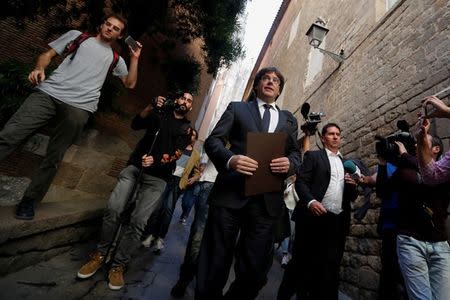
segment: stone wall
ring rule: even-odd
[[[404,118],[411,126],[415,123],[421,99],[450,85],[450,2],[441,0],[400,0],[387,12],[380,14],[381,1],[327,1],[291,1],[283,20],[272,38],[272,42],[263,55],[261,66],[274,65],[280,68],[287,78],[285,89],[278,102],[285,108],[295,112],[304,101],[310,103],[312,111],[326,112],[323,122],[335,122],[341,125],[343,136],[343,153],[348,157],[361,157],[370,167],[377,163],[374,145],[375,134],[384,136],[396,131],[396,122]],[[354,299],[376,299],[380,267],[380,241],[376,231],[378,216],[379,200],[372,196],[371,207],[362,222],[353,220],[341,271],[341,289]],[[340,65],[327,56],[323,58],[322,68],[309,86],[305,84],[311,50],[305,33],[318,16],[324,19],[330,31],[327,36],[325,48],[336,53],[343,48],[348,59]],[[442,137],[449,138],[449,122],[444,120],[440,123],[435,123],[434,130]],[[361,197],[354,205],[353,210],[358,208],[365,202]],[[297,110],[296,116],[301,124],[303,120]]]

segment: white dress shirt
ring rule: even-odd
[[[268,104],[271,106],[269,112],[270,110],[270,123],[268,131],[269,133],[273,133],[275,130],[278,124],[279,116],[279,112],[275,104],[275,102],[269,103],[267,103],[258,98],[257,97],[257,102],[261,118],[262,120],[264,113],[265,109],[264,104]]]
[[[338,214],[342,212],[342,204],[344,188],[344,174],[345,174],[340,151],[336,154],[325,148],[330,164],[331,169],[330,180],[328,187],[322,200],[322,204],[326,210],[334,214]]]

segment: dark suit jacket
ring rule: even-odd
[[[245,180],[245,176],[233,170],[229,170],[225,167],[228,161],[233,155],[246,155],[247,132],[261,132],[261,117],[255,100],[248,102],[231,102],[210,135],[205,142],[205,148],[206,152],[215,166],[219,173],[209,196],[209,203],[213,205],[230,208],[238,209],[243,207],[249,199],[244,196]],[[297,121],[293,115],[289,112],[284,110],[279,110],[279,120],[275,132],[285,132],[288,136],[286,143],[285,156],[289,158],[290,164],[290,173],[294,173],[299,168],[299,159],[300,155],[297,143],[298,126]],[[272,216],[277,216],[281,213],[283,206],[283,191],[273,193],[268,193],[261,195],[264,199],[267,211]],[[228,142],[230,147],[226,148]]]
[[[302,165],[300,166],[298,176],[297,174],[296,189],[300,200],[295,209],[292,219],[295,220],[298,218],[306,217],[310,214],[307,205],[310,201],[314,199],[321,202],[329,185],[331,172],[331,168],[327,154],[325,149],[322,150],[305,152]],[[350,201],[355,200],[358,194],[355,186],[349,184],[345,184],[342,205],[346,222],[350,222]]]

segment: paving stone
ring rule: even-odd
[[[185,247],[188,237],[191,219],[190,218],[188,226],[181,226],[176,220],[181,211],[180,201],[176,208],[173,222],[170,227],[166,240],[166,247],[160,255],[154,255],[149,249],[141,247],[136,253],[125,274],[126,285],[121,291],[111,291],[107,286],[106,275],[108,271],[102,268],[90,278],[85,280],[76,279],[76,272],[87,259],[90,252],[95,249],[96,241],[91,241],[73,246],[69,251],[38,264],[0,278],[1,299],[62,299],[66,300],[77,299],[156,299],[160,300],[173,299],[170,295],[170,290],[178,278],[179,267],[184,257]],[[276,257],[269,273],[269,281],[261,291],[257,299],[276,299],[276,294],[283,272]],[[195,282],[191,282],[187,289],[185,299],[193,299],[194,295]],[[227,287],[234,278],[234,274],[231,270]]]
[[[0,206],[10,206],[15,205],[20,202],[21,199],[25,190],[29,184],[31,180],[25,177],[0,176]]]

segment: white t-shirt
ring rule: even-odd
[[[111,46],[98,40],[94,37],[90,37],[80,44],[75,56],[72,61],[70,58],[73,54],[69,54],[52,74],[44,81],[37,86],[38,89],[59,100],[72,106],[92,112],[97,111],[98,102],[100,95],[100,91],[108,73],[108,71],[113,60],[113,52]],[[71,30],[49,44],[59,55],[63,54],[67,45],[82,33],[76,30]],[[113,75],[120,77],[126,76],[128,73],[127,67],[122,57],[119,57],[119,61],[113,71]]]

